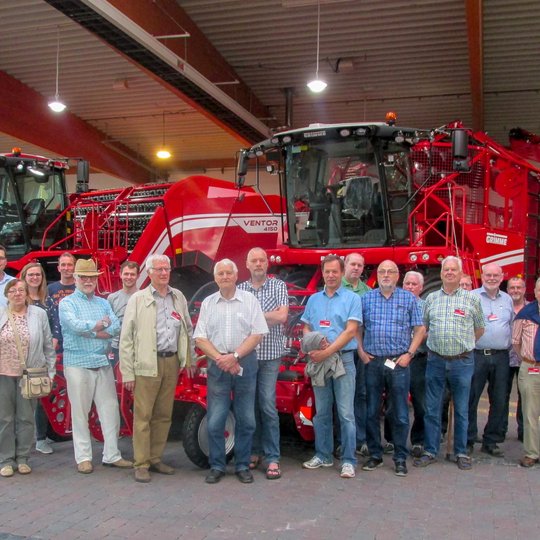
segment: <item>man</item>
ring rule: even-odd
[[[253,439],[252,452],[250,467],[255,468],[258,464],[261,457],[266,468],[266,478],[271,479],[280,478],[280,434],[279,417],[276,406],[276,385],[282,357],[285,349],[285,337],[283,331],[283,324],[287,321],[289,304],[287,286],[282,280],[267,277],[268,259],[265,251],[260,248],[253,248],[248,252],[246,266],[251,275],[251,279],[240,284],[238,288],[252,293],[260,303],[270,332],[262,340],[257,353],[258,365],[255,410],[256,427]]]
[[[133,423],[134,475],[136,482],[147,483],[151,481],[150,471],[170,475],[176,471],[161,460],[170,428],[179,368],[191,366],[192,325],[185,297],[180,291],[169,286],[171,268],[169,259],[166,255],[155,254],[148,257],[145,264],[151,284],[143,290],[133,293],[129,299],[125,311],[120,339],[120,369],[125,390],[134,393],[134,419]],[[133,272],[138,273],[138,267],[125,265],[123,273],[131,269],[129,283]]]
[[[517,382],[521,361],[521,359],[515,349],[511,347],[509,355],[510,360],[509,363],[510,367],[505,405],[504,421],[503,432],[505,437],[508,430],[509,405],[514,377]],[[508,279],[507,286],[507,291],[512,299],[513,303],[514,314],[517,315],[528,303],[525,298],[526,286],[525,282],[519,275]],[[518,386],[518,395],[516,415],[518,440],[523,442],[523,417],[522,410],[521,393]]]
[[[255,349],[268,332],[268,327],[259,303],[253,294],[236,288],[238,270],[235,263],[227,258],[216,263],[214,270],[214,278],[220,290],[203,301],[194,336],[196,344],[208,358],[208,383],[207,407],[210,471],[205,480],[208,484],[216,484],[226,473],[225,426],[231,403],[231,393],[235,422],[235,441],[234,450],[236,475],[241,483],[253,483],[253,476],[249,468],[252,440],[255,429],[255,416],[254,412],[258,364]]]
[[[414,295],[398,287],[399,275],[398,267],[393,261],[385,260],[377,267],[378,288],[367,293],[362,299],[362,309],[363,327],[361,331],[362,339],[359,345],[359,354],[366,366],[367,406],[367,441],[370,457],[361,468],[369,472],[383,465],[383,448],[381,444],[380,421],[381,404],[384,387],[388,388],[391,407],[390,418],[392,429],[394,448],[394,466],[396,475],[402,477],[408,474],[406,459],[408,454],[407,443],[409,428],[408,398],[410,382],[409,364],[424,337],[425,329],[423,325],[421,309]]]
[[[521,364],[518,379],[518,383],[522,398],[525,455],[520,461],[520,466],[528,468],[534,466],[540,460],[540,427],[539,423],[540,411],[540,284],[540,277],[536,282],[534,292],[536,301],[530,302],[516,315],[513,325],[512,343],[516,352],[521,358]]]
[[[460,280],[459,286],[465,290],[472,291],[473,287],[472,280],[471,276],[467,274],[463,274]]]
[[[334,353],[340,353],[346,374],[336,379],[332,378],[326,380],[325,386],[314,386],[314,391],[316,406],[316,414],[313,420],[315,436],[315,455],[309,460],[303,463],[303,467],[309,469],[333,466],[333,404],[335,399],[339,418],[341,434],[342,457],[341,478],[353,478],[355,474],[356,456],[356,430],[354,414],[355,371],[354,352],[358,346],[357,338],[358,326],[362,321],[362,314],[360,297],[342,286],[342,278],[344,274],[344,261],[336,255],[327,255],[322,262],[322,273],[325,286],[323,291],[313,294],[309,299],[301,319],[304,324],[304,335],[311,331],[321,332],[330,344],[326,349],[309,352],[311,362],[319,363],[331,358]]]
[[[7,305],[7,299],[4,293],[4,289],[7,283],[14,278],[4,272],[7,264],[7,252],[5,247],[0,244],[0,308],[5,308]]]
[[[356,383],[354,403],[354,408],[356,428],[356,450],[358,454],[365,456],[369,453],[366,442],[367,402],[367,394],[365,378],[365,367],[358,354],[358,351],[354,351],[354,357],[356,372]],[[364,257],[358,253],[352,253],[347,255],[344,262],[345,264],[344,275],[342,279],[342,286],[361,296],[372,289],[361,280],[365,265]]]
[[[424,308],[424,321],[428,335],[427,341],[428,353],[426,372],[426,391],[424,425],[425,429],[424,453],[412,463],[418,467],[425,467],[435,462],[439,449],[441,437],[441,410],[446,381],[448,379],[454,403],[455,418],[454,439],[454,453],[457,465],[462,470],[471,470],[472,463],[467,451],[468,408],[471,380],[474,372],[474,345],[484,332],[485,323],[479,297],[459,286],[462,275],[462,260],[453,256],[447,256],[441,263],[442,289],[428,295]]]
[[[138,290],[137,285],[137,279],[140,272],[140,268],[138,263],[131,261],[124,261],[120,267],[120,277],[122,284],[122,289],[108,295],[107,299],[119,321],[121,328],[127,304],[132,295]],[[113,339],[111,346],[113,362],[113,368],[119,362],[119,335]]]
[[[423,454],[424,432],[425,396],[425,374],[427,362],[427,349],[424,343],[425,335],[423,341],[416,350],[416,354],[412,360],[410,366],[410,392],[414,415],[414,420],[412,425],[410,434],[411,448],[411,453],[413,457],[418,458]],[[410,271],[405,274],[403,282],[403,289],[412,293],[416,298],[420,309],[423,310],[424,301],[420,296],[423,290],[424,284],[424,276],[420,272]]]
[[[477,417],[477,411],[480,398],[487,382],[488,386],[489,408],[488,419],[484,429],[481,451],[495,457],[503,457],[505,452],[497,445],[504,441],[504,416],[509,373],[509,350],[511,346],[512,331],[511,326],[514,315],[512,298],[507,294],[499,289],[504,275],[502,269],[497,263],[488,263],[483,266],[481,275],[482,285],[479,289],[475,289],[473,293],[479,296],[486,324],[485,334],[476,342],[474,354],[475,364],[469,403],[468,448],[472,452],[478,434]]]
[[[117,444],[120,424],[119,408],[112,367],[109,362],[107,354],[111,338],[119,333],[119,323],[110,306],[106,300],[95,295],[99,273],[93,260],[78,259],[74,269],[76,291],[61,300],[59,306],[59,314],[64,342],[63,362],[69,400],[71,407],[74,453],[78,471],[83,474],[93,473],[91,440],[88,422],[88,417],[93,401],[96,406],[104,438],[103,465],[125,468],[132,468],[132,463],[122,458]]]

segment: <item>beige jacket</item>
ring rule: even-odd
[[[119,346],[120,366],[123,382],[135,381],[135,376],[157,377],[158,373],[157,353],[156,314],[156,303],[149,286],[144,289],[133,294],[127,305],[122,325]],[[192,357],[192,337],[193,329],[185,297],[179,290],[171,288],[175,310],[181,317],[182,324],[178,342],[178,349],[179,367],[190,366]]]

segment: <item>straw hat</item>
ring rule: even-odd
[[[77,259],[75,267],[74,274],[80,276],[97,276],[103,273],[98,271],[95,262],[91,259]]]

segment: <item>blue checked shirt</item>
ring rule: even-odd
[[[104,330],[113,337],[120,332],[120,323],[107,300],[94,295],[89,298],[77,288],[74,293],[62,299],[59,304],[59,316],[63,339],[63,360],[64,366],[71,367],[94,368],[110,365],[107,355],[110,346],[111,340],[97,339],[93,330],[97,322],[106,316],[110,317],[111,325]]]
[[[274,278],[267,278],[262,286],[257,289],[253,287],[251,281],[246,281],[239,284],[238,288],[252,293],[258,300],[264,313],[276,310],[282,306],[289,306],[287,286],[282,280]],[[285,348],[285,337],[283,331],[283,325],[275,325],[268,328],[269,332],[263,339],[258,349],[257,356],[259,361],[271,360],[279,358],[283,355]]]
[[[389,298],[385,298],[379,289],[371,290],[362,296],[363,323],[364,327],[363,347],[366,352],[375,356],[386,356],[393,357],[405,353],[409,349],[413,327],[423,325],[421,306],[413,294],[400,288],[396,288]]]

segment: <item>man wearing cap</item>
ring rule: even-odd
[[[120,329],[119,322],[108,302],[95,294],[99,273],[93,260],[78,259],[74,272],[76,289],[73,294],[62,299],[59,305],[59,316],[62,329],[64,350],[63,357],[64,371],[71,408],[74,450],[78,473],[87,474],[93,472],[91,439],[88,422],[88,417],[93,401],[96,406],[104,439],[103,457],[102,461],[104,465],[125,468],[132,468],[132,463],[122,458],[118,446],[120,418],[113,371],[108,359],[108,351],[112,337],[118,334]]]
[[[169,258],[165,255],[155,254],[148,257],[145,263],[151,285],[133,294],[129,300],[124,314],[119,346],[121,374],[125,389],[134,392],[134,410],[133,437],[135,482],[147,483],[151,481],[150,471],[170,475],[176,471],[161,460],[170,428],[179,368],[191,365],[191,349],[192,325],[185,297],[180,291],[169,286],[171,267]]]

